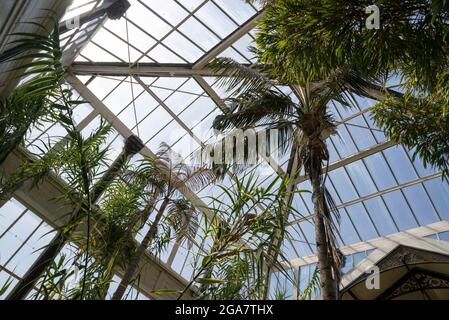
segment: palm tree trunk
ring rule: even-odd
[[[323,300],[336,300],[336,288],[337,284],[333,275],[331,261],[329,254],[328,242],[326,238],[326,232],[324,220],[325,207],[326,205],[325,200],[324,189],[321,184],[321,161],[316,161],[319,165],[314,166],[310,173],[310,178],[313,191],[312,198],[314,209],[314,214],[313,219],[315,226],[315,232],[317,251],[318,263],[322,296]]]
[[[157,227],[162,217],[169,202],[169,198],[167,196],[162,203],[153,223],[151,224],[150,228],[136,251],[130,261],[130,262],[120,283],[111,300],[121,300],[127,288],[132,281],[134,275],[138,267],[138,265],[144,254],[148,248],[155,236],[157,231]]]

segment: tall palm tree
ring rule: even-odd
[[[351,71],[339,71],[328,77],[315,82],[310,82],[303,85],[295,85],[299,100],[296,104],[290,97],[276,89],[274,85],[279,82],[270,71],[270,66],[266,66],[264,75],[256,69],[252,69],[227,58],[216,59],[213,68],[220,74],[226,74],[221,79],[221,85],[231,92],[230,105],[230,112],[217,116],[213,124],[213,128],[224,132],[237,128],[243,129],[252,128],[275,129],[283,130],[284,134],[280,134],[281,145],[289,144],[294,146],[294,154],[302,165],[311,182],[313,192],[312,196],[314,208],[313,217],[315,228],[317,251],[323,299],[336,299],[337,282],[339,281],[342,258],[337,248],[336,236],[337,230],[334,219],[338,217],[338,212],[331,198],[324,185],[326,176],[322,169],[325,164],[329,159],[329,154],[325,140],[336,133],[336,124],[327,107],[333,99],[348,107],[351,106],[350,97],[352,93],[371,97],[368,92],[375,91],[384,91],[380,87],[372,83],[370,79],[365,79],[355,72]],[[299,172],[290,172],[291,179],[295,179]]]
[[[449,96],[448,76],[449,72],[449,2],[437,0],[432,1],[420,0],[411,1],[403,0],[388,0],[377,2],[380,13],[380,29],[374,30],[364,27],[368,16],[364,9],[374,3],[369,0],[275,0],[265,7],[266,14],[259,24],[259,29],[256,36],[257,50],[260,61],[271,65],[272,71],[288,83],[305,83],[316,79],[328,77],[341,69],[350,68],[363,75],[383,78],[385,83],[392,78],[395,82],[399,77],[406,95],[386,94],[380,98],[381,102],[373,110],[373,118],[378,125],[385,130],[387,137],[412,149],[415,156],[419,155],[425,164],[434,166],[442,170],[444,176],[449,176],[449,156],[447,116]]]
[[[156,159],[145,159],[137,174],[152,181],[157,181],[158,185],[156,189],[160,204],[155,217],[150,227],[137,249],[134,253],[127,267],[120,283],[112,298],[114,300],[121,300],[128,286],[132,282],[142,258],[157,235],[158,227],[162,220],[165,212],[182,214],[184,216],[178,218],[182,221],[179,231],[183,234],[188,231],[188,226],[193,216],[193,212],[190,205],[185,202],[187,200],[179,200],[179,193],[188,190],[198,190],[214,181],[216,177],[212,170],[205,168],[198,168],[189,166],[183,163],[180,155],[171,150],[169,146],[163,143],[159,151],[156,155]],[[155,208],[154,203],[151,209]]]
[[[145,191],[145,186],[139,181],[124,181],[124,179],[116,179],[106,190],[102,200],[101,211],[95,216],[96,220],[93,228],[95,231],[92,236],[91,247],[91,254],[93,259],[85,273],[89,273],[89,285],[86,294],[86,299],[96,299],[105,300],[112,280],[117,268],[122,268],[126,267],[126,263],[131,259],[131,254],[135,246],[133,229],[142,213],[142,195]],[[85,252],[85,247],[80,247],[80,252]]]
[[[415,79],[419,81],[419,86],[430,91],[436,84],[437,75],[448,69],[449,31],[448,25],[449,9],[448,1],[406,0],[385,0],[377,3],[380,13],[380,29],[369,29],[365,27],[368,15],[364,9],[374,3],[369,0],[278,0],[265,6],[266,14],[260,22],[256,40],[262,61],[271,63],[285,76],[296,79],[302,74],[304,79],[308,76],[323,78],[342,68],[349,67],[363,74],[373,76],[396,72],[405,75],[407,81]]]

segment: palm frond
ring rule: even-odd
[[[18,66],[8,71],[21,71],[20,78],[29,77],[23,85],[32,86],[42,85],[43,77],[47,82],[49,88],[55,88],[59,83],[65,73],[65,68],[61,65],[62,51],[60,46],[59,33],[59,25],[54,18],[55,22],[53,28],[49,33],[43,25],[37,23],[33,23],[46,32],[45,36],[39,33],[12,33],[11,35],[17,38],[8,44],[10,48],[0,54],[0,63],[9,62],[23,62]]]
[[[198,226],[198,214],[196,209],[191,202],[184,198],[180,198],[175,200],[170,203],[167,209],[167,219],[172,228],[176,234],[176,242],[180,242],[184,239],[193,239],[195,238]]]
[[[313,293],[319,290],[320,286],[320,281],[319,270],[317,266],[314,271],[312,276],[307,286],[302,293],[299,298],[299,300],[307,300],[311,298]]]
[[[338,244],[337,237],[342,238],[339,231],[340,227],[340,214],[334,201],[332,197],[327,188],[325,188],[324,197],[327,204],[324,207],[324,220],[326,232],[326,240],[328,244],[328,248],[329,250],[328,255],[330,258],[334,274],[338,284],[341,278],[341,269],[343,266],[343,256],[341,252],[338,248]]]
[[[231,98],[227,100],[231,107],[229,113],[217,116],[213,123],[213,128],[217,130],[226,130],[232,128],[246,129],[256,126],[274,126],[280,121],[285,121],[293,119],[295,115],[296,107],[291,98],[275,90],[269,89],[262,92],[250,91],[236,98]]]
[[[260,72],[253,68],[241,64],[230,58],[217,58],[211,62],[211,69],[221,75],[219,79],[218,85],[224,87],[227,92],[232,96],[236,96],[244,92],[252,91],[255,92],[262,92],[269,88],[273,87],[274,83]]]

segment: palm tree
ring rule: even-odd
[[[95,223],[93,227],[95,231],[92,235],[91,246],[91,252],[92,260],[89,265],[88,270],[84,271],[88,275],[88,284],[85,296],[86,299],[103,300],[106,298],[112,280],[117,268],[125,268],[132,256],[132,252],[135,247],[134,230],[139,217],[142,215],[142,205],[145,195],[146,186],[138,179],[131,181],[119,178],[111,183],[103,195],[101,205],[101,210],[95,216]],[[86,246],[80,246],[80,253],[86,252]],[[84,243],[82,238],[77,243]],[[71,299],[74,299],[72,292]]]
[[[99,148],[113,128],[102,121],[99,129],[86,139],[78,132],[73,116],[73,109],[84,101],[72,101],[72,91],[65,87],[64,77],[67,71],[61,62],[62,50],[60,46],[59,25],[56,17],[50,17],[54,23],[53,31],[48,31],[43,25],[32,23],[45,31],[45,35],[26,33],[13,34],[20,38],[11,43],[11,47],[0,55],[0,63],[7,61],[24,61],[22,65],[12,70],[22,70],[21,77],[26,78],[23,84],[16,88],[10,96],[0,102],[0,165],[10,153],[20,145],[31,126],[38,124],[42,119],[61,123],[68,135],[60,141],[55,148],[48,148],[44,156],[33,159],[23,164],[11,178],[1,183],[0,197],[8,196],[27,180],[32,180],[32,186],[36,187],[50,172],[56,172],[65,176],[68,183],[68,189],[63,200],[70,204],[75,203],[76,210],[72,214],[69,222],[57,235],[10,294],[10,299],[23,299],[38,281],[45,270],[50,265],[68,238],[69,231],[75,229],[83,217],[87,216],[88,226],[86,249],[86,265],[88,260],[90,245],[90,215],[95,211],[94,204],[130,158],[141,149],[142,143],[134,137],[128,137],[124,151],[94,186],[93,182],[99,173],[99,165],[105,162],[107,150]]]
[[[158,227],[167,209],[172,214],[175,212],[182,215],[181,219],[182,223],[180,229],[182,233],[187,231],[193,212],[190,205],[186,204],[185,200],[178,200],[179,192],[190,190],[198,190],[215,180],[216,176],[211,170],[204,168],[197,168],[186,165],[182,161],[182,157],[170,149],[169,146],[163,143],[159,151],[156,155],[156,159],[145,159],[144,163],[138,171],[137,175],[147,178],[149,182],[156,181],[157,185],[155,189],[157,196],[161,202],[153,222],[131,259],[127,267],[120,283],[111,300],[121,300],[128,286],[132,281],[143,256],[157,235]],[[153,202],[148,207],[152,209],[147,212],[148,216],[155,207]]]
[[[293,283],[294,279],[286,272],[287,267],[278,262],[276,257],[272,255],[275,251],[273,247],[276,239],[281,241],[289,236],[285,230],[287,218],[283,212],[292,208],[285,203],[285,189],[286,179],[275,178],[267,187],[260,187],[260,181],[251,174],[237,182],[230,188],[220,186],[223,192],[223,197],[211,197],[210,209],[213,213],[212,217],[204,216],[203,233],[203,243],[207,237],[212,243],[209,249],[205,246],[200,249],[202,254],[198,254],[195,260],[193,278],[177,299],[181,299],[189,287],[195,284],[199,285],[199,298],[206,300],[243,300],[266,299],[268,295],[268,289],[265,265],[272,262],[279,272],[285,274],[289,282]],[[282,252],[277,253],[282,256]]]
[[[256,42],[262,61],[272,64],[283,76],[292,79],[311,80],[307,77],[325,78],[339,69],[350,68],[364,75],[375,76],[398,72],[404,75],[407,81],[417,80],[419,86],[425,90],[431,90],[436,85],[438,73],[446,72],[448,67],[449,33],[448,25],[449,5],[446,1],[435,1],[417,0],[412,2],[404,0],[386,0],[378,4],[380,12],[380,29],[372,30],[365,27],[368,15],[365,11],[366,6],[373,5],[372,1],[346,0],[277,0],[265,7],[266,15],[260,22]]]
[[[348,107],[352,106],[349,97],[353,94],[357,94],[372,97],[368,92],[383,92],[382,88],[372,83],[370,79],[365,79],[355,72],[351,71],[340,71],[324,79],[303,85],[295,85],[299,100],[296,104],[289,96],[275,89],[276,78],[270,78],[273,74],[270,66],[262,67],[264,74],[255,69],[244,66],[228,58],[221,58],[214,61],[214,70],[223,75],[220,82],[231,94],[230,103],[231,111],[216,118],[213,124],[214,129],[225,131],[237,128],[244,129],[250,128],[279,129],[285,133],[280,135],[281,145],[294,145],[294,155],[304,167],[305,173],[310,179],[313,191],[312,197],[314,206],[313,219],[315,226],[316,242],[322,293],[324,299],[336,299],[337,283],[340,275],[341,257],[336,244],[336,228],[332,212],[338,217],[338,212],[331,198],[324,185],[326,175],[322,168],[329,159],[329,155],[325,140],[336,133],[336,124],[328,109],[329,104],[333,100],[337,101]],[[290,178],[295,179],[299,172],[290,172]]]
[[[378,3],[381,25],[379,30],[372,30],[365,28],[365,22],[368,17],[364,8],[371,5],[373,1],[345,0],[278,0],[266,5],[266,14],[260,22],[256,38],[257,52],[261,62],[271,65],[271,72],[284,82],[302,84],[322,78],[326,78],[343,69],[352,69],[363,75],[382,78],[385,83],[392,78],[399,78],[407,95],[391,94],[387,92],[376,100],[382,100],[374,109],[372,114],[376,124],[383,128],[390,139],[403,144],[414,151],[414,156],[419,155],[425,164],[435,166],[442,170],[445,176],[449,175],[448,159],[449,157],[447,116],[449,96],[448,76],[449,68],[449,3],[445,1],[421,1],[389,0]],[[420,113],[425,112],[425,118]]]
[[[20,70],[23,78],[28,77],[26,81],[13,91],[10,95],[0,101],[0,157],[0,166],[6,158],[23,140],[29,129],[43,120],[50,120],[55,121],[58,115],[64,108],[57,99],[58,91],[65,73],[65,69],[60,62],[62,55],[59,39],[59,26],[55,20],[55,25],[51,33],[42,25],[34,23],[38,28],[45,30],[46,35],[31,33],[12,33],[20,38],[11,43],[11,48],[0,54],[0,63],[11,61],[24,62],[19,66],[11,70],[13,71]],[[34,61],[28,62],[31,58]]]
[[[130,176],[128,167],[124,158],[119,156],[118,160],[110,168],[115,168],[116,175],[111,175],[110,169],[106,172],[97,184],[92,194],[101,195],[101,202],[98,207],[92,210],[91,231],[87,237],[84,230],[75,230],[69,234],[65,232],[69,241],[77,245],[77,252],[73,260],[62,259],[47,259],[50,263],[46,271],[35,299],[85,299],[104,300],[106,297],[117,268],[126,268],[127,263],[131,258],[131,254],[135,248],[134,232],[142,227],[140,221],[148,216],[148,206],[144,206],[154,198],[152,187],[147,187],[148,180],[138,176]],[[80,282],[74,275],[77,269],[82,272],[83,277]],[[73,223],[73,227],[69,225],[65,229],[78,227],[78,223]],[[85,258],[88,263],[83,265],[81,261]],[[117,172],[118,167],[127,166]],[[103,192],[99,191],[99,187],[104,188]],[[67,158],[62,161],[67,164]],[[106,181],[112,179],[110,183]]]

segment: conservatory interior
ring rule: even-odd
[[[0,300],[336,300],[449,299],[449,4],[443,1],[380,1],[377,7],[372,1],[308,0],[1,0],[0,9]]]

